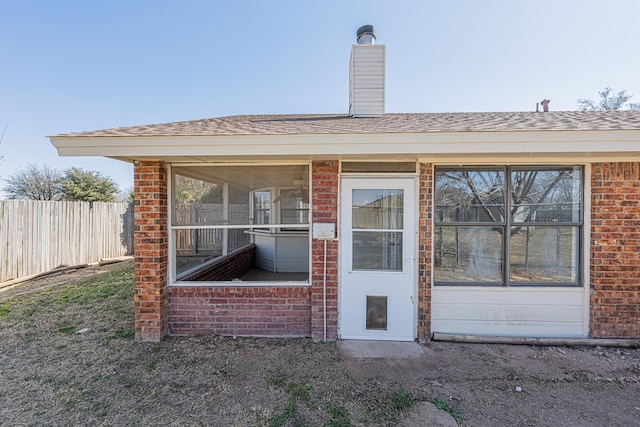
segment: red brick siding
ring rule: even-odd
[[[431,282],[432,260],[432,223],[433,195],[433,164],[420,164],[419,193],[419,226],[418,280],[418,340],[423,342],[429,339],[431,334]]]
[[[640,163],[600,163],[591,165],[591,225],[590,270],[591,284],[590,330],[592,336],[599,338],[630,337],[640,337]]]
[[[338,229],[337,219],[338,215],[338,161],[327,161],[325,162],[313,162],[311,171],[312,199],[312,209],[311,222],[334,223]],[[311,335],[314,340],[322,340],[324,335],[323,273],[324,263],[324,249],[325,241],[312,239],[311,304]],[[326,241],[327,247],[327,266],[326,289],[327,315],[327,340],[337,340],[338,332],[338,241]]]
[[[280,286],[276,287],[260,286],[228,286],[223,287],[207,286],[171,286],[169,290],[169,332],[174,335],[209,334],[251,336],[306,337],[311,335],[311,313],[310,286]]]
[[[135,293],[134,297],[135,309],[135,339],[141,341],[157,341],[167,334],[167,271],[168,253],[167,170],[164,162],[148,161],[138,161],[134,167],[134,192],[135,196],[134,211],[134,273]]]
[[[255,245],[251,245],[230,255],[216,260],[204,268],[193,273],[181,279],[183,281],[229,281],[242,276],[250,271],[254,266],[255,255],[256,249]]]

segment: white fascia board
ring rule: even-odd
[[[420,155],[521,154],[556,153],[629,153],[640,154],[640,131],[556,131],[538,132],[464,132],[341,134],[252,135],[117,137],[54,136],[49,138],[61,156],[102,156],[123,158],[225,156],[253,156],[376,155],[412,153]]]
[[[438,155],[434,154],[430,155],[418,155],[417,160],[421,163],[431,163],[439,165],[485,165],[506,164],[512,165],[519,164],[523,165],[537,163],[566,165],[567,164],[586,164],[600,162],[640,162],[640,152],[575,153],[558,152],[556,153],[523,153],[519,154],[511,153],[493,153],[448,155],[444,154]]]

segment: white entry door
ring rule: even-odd
[[[341,339],[412,341],[416,335],[415,241],[416,237],[414,180],[410,178],[343,178],[341,190],[340,245],[341,250],[339,331]]]

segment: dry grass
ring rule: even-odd
[[[640,349],[574,348],[442,343],[432,343],[424,347],[425,356],[414,359],[342,359],[335,344],[315,343],[306,339],[237,338],[210,336],[168,338],[158,343],[140,343],[133,341],[133,279],[131,261],[26,283],[22,289],[31,292],[7,298],[5,291],[0,296],[0,425],[40,426],[81,425],[246,426],[396,426],[416,402],[436,402],[441,409],[455,416],[462,426],[529,425],[597,425],[620,426],[636,425],[640,414]],[[86,334],[75,332],[88,327]]]
[[[0,304],[0,420],[8,425],[216,425],[258,426],[319,425],[334,426],[394,424],[401,412],[392,406],[393,383],[371,395],[353,380],[342,364],[335,344],[315,343],[306,339],[295,340],[206,336],[166,339],[159,343],[138,343],[133,341],[133,277],[131,261],[117,265],[102,267],[102,274],[6,300]],[[88,327],[88,333],[75,332]]]

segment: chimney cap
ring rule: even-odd
[[[361,44],[371,45],[375,44],[376,35],[375,34],[375,27],[372,25],[362,25],[357,31],[357,43],[363,45]]]

